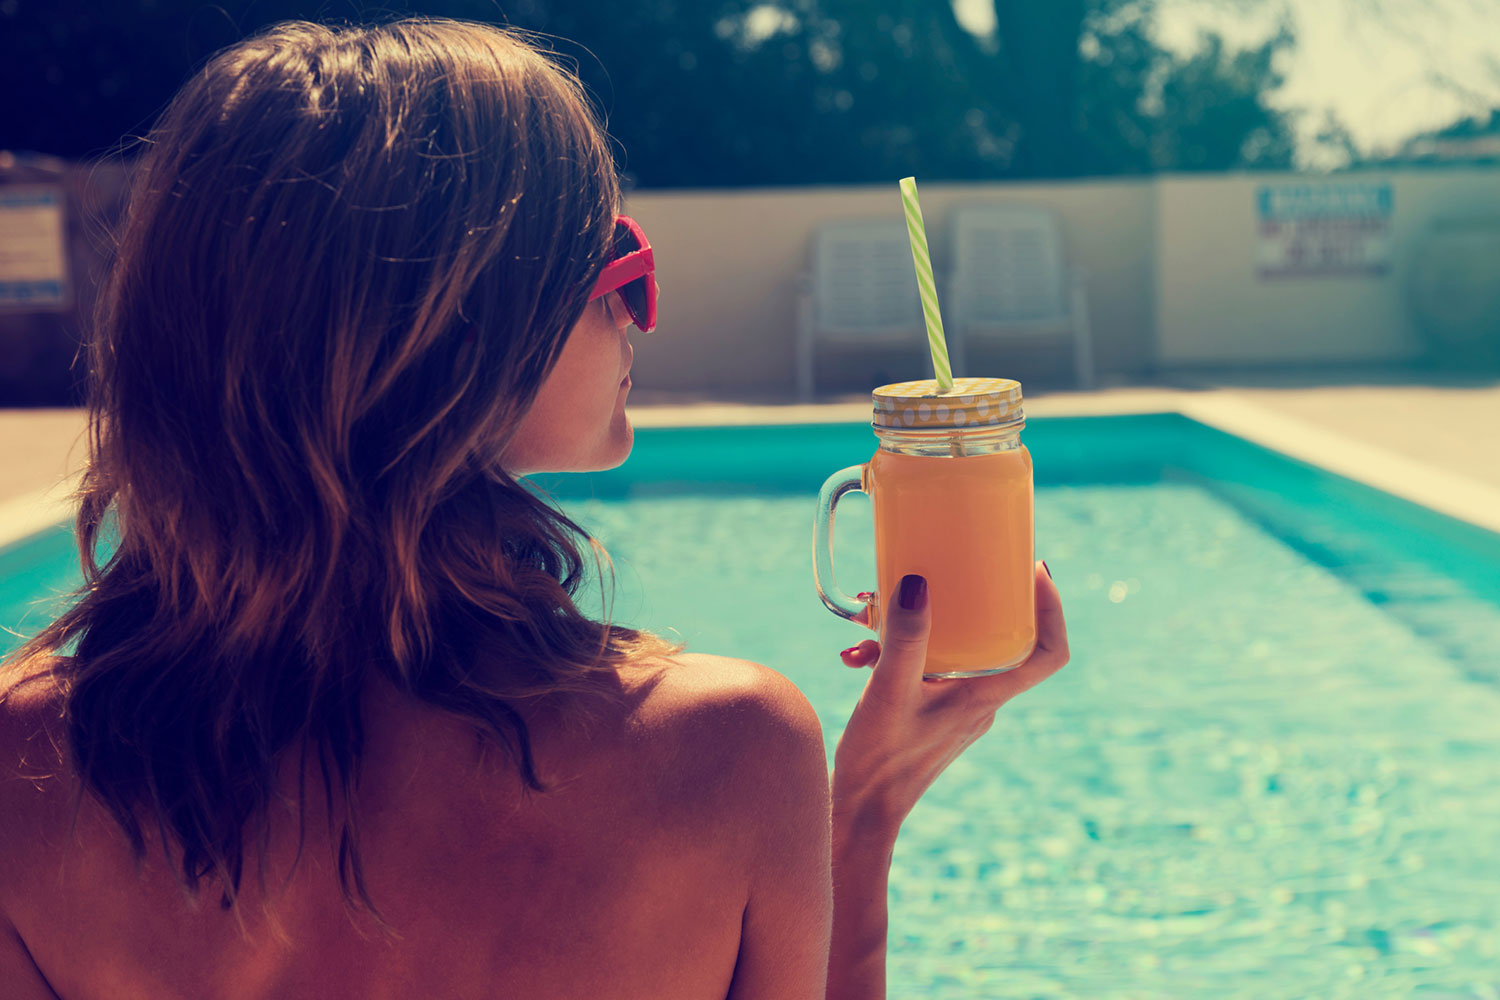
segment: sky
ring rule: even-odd
[[[1500,106],[1500,0],[1157,0],[1156,31],[1158,41],[1172,51],[1192,52],[1204,31],[1219,31],[1230,46],[1251,46],[1273,34],[1282,18],[1291,27],[1297,44],[1280,67],[1285,76],[1284,85],[1269,98],[1275,108],[1307,110],[1298,122],[1298,165],[1312,170],[1341,166],[1336,156],[1311,141],[1329,110],[1339,117],[1363,153],[1389,151],[1414,134],[1448,125],[1459,118]],[[992,0],[953,0],[956,12],[966,27],[981,34],[993,29]]]

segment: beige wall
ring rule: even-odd
[[[1070,261],[1086,268],[1098,371],[1138,377],[1158,368],[1402,361],[1423,349],[1407,307],[1406,283],[1430,226],[1440,219],[1500,216],[1500,171],[1485,168],[1364,173],[1327,179],[1392,183],[1393,195],[1391,270],[1384,276],[1258,278],[1255,194],[1261,184],[1309,180],[1293,174],[1170,176],[1138,180],[1035,184],[922,184],[921,193],[935,265],[940,274],[948,264],[946,224],[955,206],[989,200],[1041,204],[1058,212]],[[660,389],[786,393],[792,388],[795,303],[812,233],[825,220],[866,217],[901,218],[895,183],[878,187],[637,193],[629,207],[657,245],[663,316],[656,336],[637,338],[638,385]],[[920,348],[910,354],[829,352],[819,356],[818,386],[862,390],[883,378],[912,378],[923,369]],[[1066,382],[1071,377],[1067,347],[1017,344],[970,352],[973,373]]]
[[[1059,214],[1069,262],[1086,268],[1097,366],[1104,375],[1140,376],[1156,368],[1401,360],[1421,348],[1406,306],[1405,284],[1432,222],[1448,218],[1500,217],[1500,169],[1444,169],[1351,175],[1358,180],[1391,181],[1394,194],[1392,271],[1388,276],[1258,280],[1254,194],[1261,184],[1305,178],[1275,174],[1195,176],[1057,183],[922,184],[921,193],[935,265],[941,275],[949,263],[948,218],[959,205],[997,201],[1045,205]],[[761,190],[639,192],[629,198],[629,211],[641,221],[656,247],[663,298],[658,333],[635,338],[639,388],[730,394],[788,395],[792,392],[796,302],[812,234],[822,222],[846,218],[902,218],[895,179],[889,185]],[[0,381],[39,386],[48,377],[67,380],[77,314],[0,315]],[[830,351],[820,355],[819,387],[863,391],[882,381],[915,377],[925,370],[919,339],[912,353]],[[1064,385],[1072,379],[1068,346],[1010,344],[970,350],[970,372]],[[99,216],[123,194],[123,177],[73,165],[66,175],[80,190],[74,202]],[[81,305],[89,300],[101,242],[73,237]],[[43,347],[57,356],[44,365]]]
[[[642,388],[788,393],[793,385],[795,302],[813,230],[827,220],[865,217],[903,218],[895,182],[880,187],[719,191],[641,192],[630,196],[628,210],[641,223],[657,250],[662,309],[656,334],[635,338],[637,382]],[[1088,269],[1098,365],[1101,371],[1135,372],[1149,365],[1153,349],[1151,228],[1154,212],[1152,184],[1145,180],[1064,184],[922,184],[921,195],[935,267],[941,273],[947,265],[947,217],[956,205],[998,200],[1047,205],[1059,214],[1069,260]],[[879,379],[921,377],[921,346],[912,354],[829,352],[818,365],[818,386],[867,389]],[[975,374],[1066,380],[1071,369],[1066,344],[970,353]]]
[[[1500,214],[1500,171],[1479,169],[1418,171],[1357,173],[1329,181],[1391,182],[1393,198],[1391,269],[1386,275],[1258,279],[1256,269],[1257,224],[1254,195],[1262,184],[1306,179],[1295,175],[1169,176],[1158,181],[1156,297],[1159,363],[1166,367],[1205,365],[1396,361],[1412,358],[1423,350],[1407,306],[1406,291],[1413,261],[1423,252],[1424,236],[1433,221]]]

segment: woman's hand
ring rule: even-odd
[[[844,662],[851,667],[873,666],[873,672],[837,746],[832,789],[835,838],[868,836],[891,841],[911,808],[942,771],[992,725],[998,707],[1055,673],[1070,657],[1060,596],[1042,562],[1035,567],[1037,646],[1021,666],[1003,673],[974,678],[923,681],[930,617],[924,579],[906,576],[885,613],[881,641],[867,640],[843,653]]]
[[[1035,568],[1038,643],[1033,653],[1019,668],[986,677],[923,681],[930,617],[924,579],[906,576],[885,615],[881,641],[868,640],[843,653],[845,663],[855,668],[873,664],[874,669],[837,746],[832,784],[832,850],[834,910],[826,997],[830,1000],[877,1000],[884,997],[889,867],[900,825],[922,794],[945,768],[992,725],[998,707],[1053,674],[1068,661],[1068,645],[1059,594],[1042,563]]]

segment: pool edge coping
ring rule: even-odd
[[[1026,402],[1027,415],[1038,417],[1119,416],[1155,414],[1177,414],[1289,457],[1469,524],[1500,534],[1500,489],[1282,413],[1246,399],[1229,389],[1182,390],[1154,388],[1047,396]],[[665,405],[633,410],[631,414],[633,426],[644,428],[849,423],[869,422],[870,405],[862,401],[821,404],[771,405],[751,404]]]
[[[1216,394],[1186,399],[1176,413],[1372,488],[1500,535],[1500,489],[1439,467],[1296,419],[1233,395]]]
[[[19,496],[0,503],[0,550],[47,529],[70,521],[74,515],[74,507],[70,499],[78,485],[82,473],[76,473],[48,488]]]
[[[1164,413],[1177,414],[1436,512],[1500,534],[1500,489],[1281,413],[1236,395],[1233,390],[1188,390],[1152,389],[1046,396],[1027,402],[1026,411],[1035,417],[1118,416]],[[663,405],[631,409],[632,424],[639,428],[865,423],[870,415],[868,402],[778,405],[751,404]],[[0,549],[71,519],[74,512],[69,498],[78,484],[78,473],[47,488],[0,503]]]

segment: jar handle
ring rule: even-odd
[[[866,492],[865,483],[866,465],[847,467],[835,473],[826,480],[821,488],[814,522],[813,543],[813,560],[814,582],[818,595],[828,609],[843,618],[853,620],[865,610],[866,604],[846,594],[837,586],[833,566],[833,530],[836,507],[842,497],[852,491]]]

